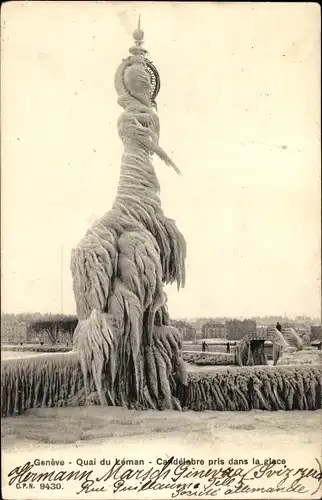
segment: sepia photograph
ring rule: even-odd
[[[1,26],[1,382],[2,497],[6,500],[147,499],[320,499],[322,491],[321,165],[321,21],[318,3],[242,2],[11,1],[2,5]]]

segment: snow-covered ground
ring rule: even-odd
[[[209,460],[224,459],[227,467],[230,459],[241,460],[247,459],[250,465],[253,459],[275,458],[286,461],[285,467],[296,468],[302,467],[319,468],[315,459],[320,457],[321,411],[265,412],[261,411],[239,412],[179,412],[133,411],[117,408],[92,406],[92,407],[36,409],[27,411],[23,416],[2,419],[2,437],[3,479],[10,470],[29,461],[54,459],[59,460],[64,459],[68,470],[94,469],[96,474],[103,474],[107,470],[99,466],[99,461],[103,458],[109,458],[112,464],[118,459],[143,459],[147,470],[152,464],[156,467],[157,457],[167,461],[170,457],[204,459],[207,469]],[[64,491],[56,492],[54,498],[75,499],[80,497],[75,494],[80,485],[64,482]],[[149,498],[159,499],[170,498],[169,490],[149,492]],[[264,478],[253,482],[250,486],[264,487],[273,485],[273,479]],[[98,467],[82,467],[76,464],[76,460],[92,460],[96,458]],[[116,498],[148,498],[148,495],[136,496],[134,492],[119,494]],[[10,488],[11,499],[26,498],[25,493]],[[29,494],[29,498],[47,499],[49,493],[45,491],[37,491],[37,497]],[[310,492],[318,487],[318,481],[311,478],[304,484],[310,484]],[[95,500],[101,498],[107,498],[106,493],[95,496]],[[36,468],[35,472],[44,472],[45,467]],[[260,498],[258,493],[246,497],[248,498]],[[315,499],[320,498],[318,493],[309,498]],[[300,498],[288,494],[285,498]],[[218,494],[216,498],[225,498]],[[263,494],[261,498],[269,498]]]

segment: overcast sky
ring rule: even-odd
[[[320,90],[320,12],[317,4],[150,3],[40,2],[10,3],[2,8],[2,74],[1,97],[2,139],[2,311],[75,312],[69,267],[70,253],[94,218],[109,210],[115,197],[123,144],[117,135],[116,122],[120,112],[114,89],[114,73],[122,58],[127,57],[139,11],[147,48],[161,75],[161,88],[158,98],[161,132],[160,144],[184,173],[181,178],[155,158],[155,164],[161,185],[161,197],[166,215],[174,219],[186,238],[188,251],[186,288],[178,293],[175,286],[167,289],[170,313],[174,317],[219,316],[241,316],[277,314],[320,316]],[[61,254],[62,258],[63,301],[61,297]]]

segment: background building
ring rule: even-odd
[[[241,340],[246,334],[251,332],[255,334],[256,332],[256,321],[247,319],[242,321],[240,320],[229,320],[226,322],[227,336],[227,340]]]
[[[223,323],[215,321],[209,321],[205,323],[204,323],[201,329],[202,334],[202,338],[226,338],[227,336],[227,328],[225,323]]]
[[[1,319],[1,343],[4,344],[8,343],[12,344],[16,343],[25,342],[27,339],[27,327],[25,322],[15,321],[8,319]]]

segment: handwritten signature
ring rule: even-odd
[[[250,468],[242,468],[224,467],[200,469],[187,464],[173,465],[173,456],[162,467],[138,468],[131,468],[116,461],[101,477],[95,477],[94,469],[86,470],[52,470],[48,472],[34,472],[34,464],[29,462],[14,468],[8,473],[9,485],[24,483],[40,483],[76,481],[81,484],[77,494],[88,494],[108,491],[110,481],[114,494],[130,491],[138,492],[171,490],[171,499],[182,496],[189,497],[216,496],[220,494],[227,496],[232,495],[257,493],[261,494],[274,493],[287,494],[294,493],[313,496],[320,490],[322,483],[322,464],[316,457],[317,468],[290,468],[285,465],[277,466],[273,463],[256,465]],[[314,491],[310,491],[305,483],[307,479],[315,480],[316,484]],[[264,478],[272,480],[272,486],[261,487],[260,484]],[[254,486],[255,482],[260,486]]]

